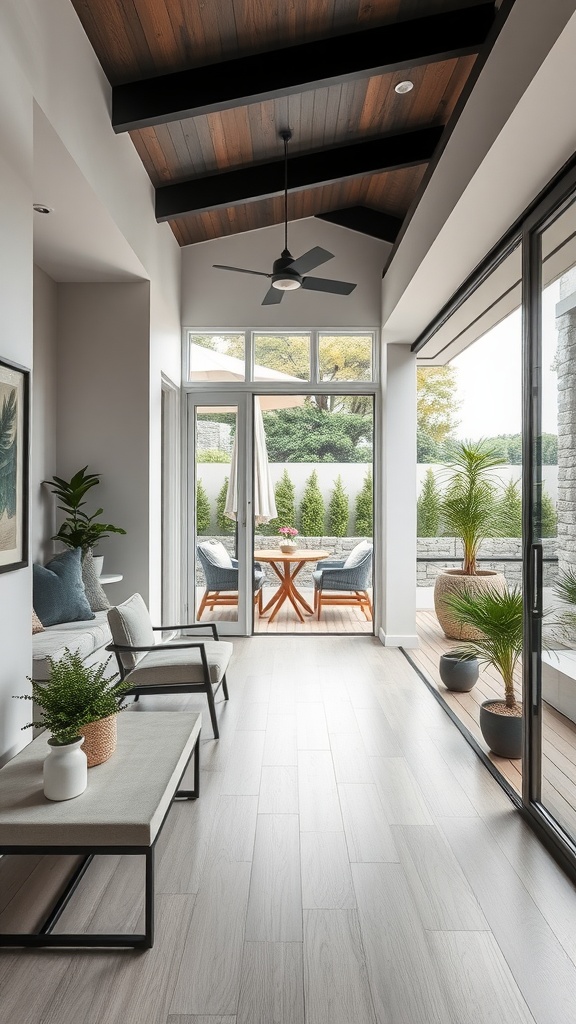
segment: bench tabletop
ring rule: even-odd
[[[48,733],[43,733],[10,761],[0,772],[0,848],[10,846],[152,846],[200,732],[201,714],[181,712],[126,712],[118,715],[118,746],[109,760],[88,770],[88,786],[84,793],[72,800],[53,802],[43,795],[42,764],[48,753]]]

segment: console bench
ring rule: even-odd
[[[42,926],[33,934],[18,933],[0,934],[0,946],[101,947],[151,948],[154,940],[154,848],[173,800],[178,797],[196,799],[199,794],[199,749],[201,714],[181,712],[126,712],[118,715],[118,747],[109,760],[88,770],[88,787],[81,796],[67,801],[51,802],[43,795],[42,764],[48,753],[47,733],[41,734],[0,771],[0,854],[43,854],[84,855],[82,861]],[[145,934],[83,934],[55,933],[53,929],[94,855],[139,854],[145,856]],[[194,759],[194,790],[180,790],[179,785],[193,755]]]

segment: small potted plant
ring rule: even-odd
[[[48,741],[50,752],[44,763],[44,792],[49,800],[66,800],[80,795],[87,786],[87,768],[103,762],[112,754],[116,746],[116,716],[124,708],[123,697],[130,684],[116,681],[117,675],[106,678],[105,673],[109,660],[96,666],[87,666],[79,654],[66,649],[61,659],[49,659],[51,671],[49,681],[37,682],[31,679],[32,690],[30,694],[19,695],[17,699],[32,700],[41,711],[41,720],[30,722],[22,728],[39,727],[48,729],[52,735]]]
[[[480,708],[480,725],[484,739],[493,753],[506,758],[520,758],[522,745],[522,705],[517,701],[514,686],[514,672],[523,649],[523,609],[521,592],[517,587],[501,593],[493,589],[478,593],[465,592],[448,595],[446,599],[451,612],[457,621],[473,629],[476,633],[475,637],[462,643],[453,653],[462,658],[477,657],[480,663],[494,667],[501,675],[504,685],[505,700],[490,700],[483,702]]]
[[[52,491],[60,501],[58,508],[68,514],[57,532],[51,539],[59,541],[67,547],[73,549],[80,547],[84,558],[89,549],[94,549],[100,540],[104,539],[113,533],[125,535],[126,531],[111,524],[96,521],[103,512],[103,508],[99,508],[90,516],[83,510],[85,494],[100,482],[100,474],[86,472],[89,467],[85,466],[68,481],[56,476],[45,482],[52,487]]]
[[[298,534],[298,530],[290,526],[283,526],[278,529],[281,538],[280,545],[280,550],[284,553],[290,554],[296,549],[297,545],[294,539]]]

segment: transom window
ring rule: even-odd
[[[277,382],[304,381],[312,383],[349,382],[370,382],[375,380],[375,331],[348,331],[344,332],[314,331],[302,332],[230,331],[224,332],[187,330],[187,366],[186,379],[190,382],[211,381],[216,383],[229,382]]]

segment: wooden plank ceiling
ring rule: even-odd
[[[127,130],[157,191],[158,219],[167,219],[182,246],[283,222],[283,203],[277,174],[284,148],[278,132],[290,126],[289,158],[315,156],[328,149],[331,173],[308,174],[304,187],[290,187],[289,219],[346,212],[346,224],[354,223],[354,208],[364,208],[357,229],[366,231],[366,208],[388,216],[374,219],[371,232],[391,241],[416,199],[441,134],[424,130],[445,126],[453,114],[478,58],[494,40],[494,5],[465,2],[455,11],[456,0],[71,0],[113,89],[113,121],[116,131]],[[175,190],[173,186],[202,180],[209,187],[210,205],[199,210],[193,187]],[[245,195],[229,189],[231,171],[254,169]],[[399,96],[394,87],[406,79],[414,84],[413,91]],[[368,139],[383,147],[366,157]]]

